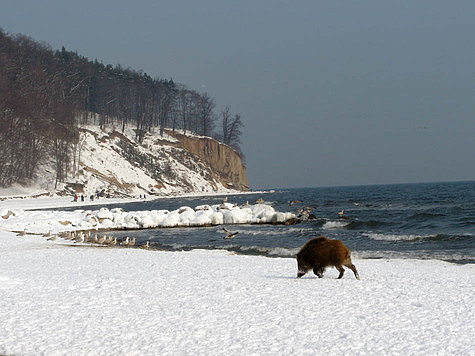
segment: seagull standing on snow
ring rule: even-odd
[[[235,237],[239,232],[234,232],[232,233],[227,230],[224,227],[222,228],[223,230],[226,234],[227,235],[224,237],[222,238],[227,239],[231,239]]]

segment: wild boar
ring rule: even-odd
[[[343,266],[345,266],[353,271],[356,279],[360,279],[356,268],[352,263],[350,255],[350,250],[340,241],[326,238],[322,236],[314,238],[306,242],[297,254],[296,258],[297,258],[298,269],[297,278],[299,278],[306,274],[309,270],[313,269],[313,272],[320,278],[322,278],[326,267],[333,266],[340,272],[338,279],[342,278],[344,274]]]

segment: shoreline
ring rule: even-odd
[[[121,204],[145,202],[168,199],[174,199],[200,197],[211,197],[228,196],[241,195],[266,194],[270,191],[256,191],[248,192],[231,191],[227,192],[193,193],[185,193],[177,195],[169,195],[165,196],[149,195],[145,198],[101,198],[91,201],[87,198],[83,201],[74,202],[73,197],[56,196],[58,195],[49,196],[50,193],[41,194],[36,197],[29,195],[16,196],[10,195],[0,195],[0,209],[21,209],[26,210],[45,209],[52,208],[56,209],[64,207],[85,206],[102,205]]]

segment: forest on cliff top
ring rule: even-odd
[[[78,143],[79,126],[87,124],[92,116],[99,117],[99,125],[114,124],[123,128],[127,125],[135,126],[136,140],[141,143],[145,134],[155,127],[162,136],[165,128],[180,132],[213,137],[230,146],[240,153],[240,141],[243,124],[239,114],[232,114],[229,105],[217,114],[215,101],[208,93],[201,93],[171,79],[155,78],[141,71],[104,64],[96,60],[91,60],[67,49],[53,50],[49,45],[20,34],[13,35],[5,32],[0,27],[0,188],[17,183],[24,184],[34,179],[39,166],[47,160],[55,160],[56,182],[63,182],[68,176],[72,153]]]

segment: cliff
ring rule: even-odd
[[[249,190],[245,167],[238,152],[226,145],[221,143],[214,139],[206,137],[187,136],[180,134],[173,134],[172,136],[178,139],[183,148],[192,154],[198,157],[207,164],[218,177],[223,186],[228,188],[243,191]]]
[[[71,195],[76,193],[88,196],[97,194],[107,196],[130,196],[149,195],[165,196],[189,193],[218,193],[222,194],[248,190],[248,186],[245,168],[238,153],[231,148],[211,138],[173,134],[166,130],[164,135],[160,136],[156,131],[145,134],[142,144],[135,141],[135,127],[126,127],[125,131],[113,126],[105,127],[101,129],[96,125],[88,125],[80,128],[79,141],[76,147],[67,179],[55,189],[56,193]],[[43,177],[41,182],[35,182],[45,190],[50,191],[55,185],[54,168],[46,166],[38,176]]]

